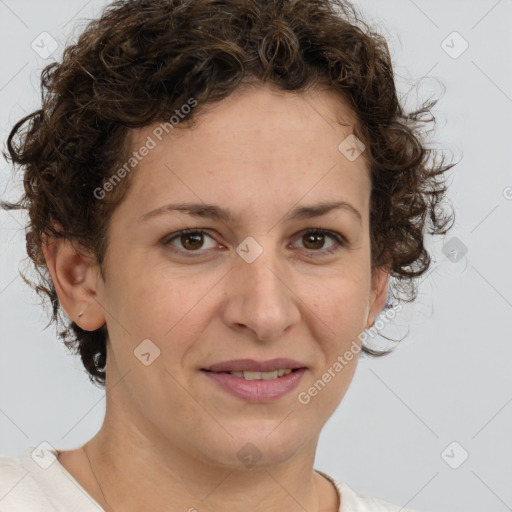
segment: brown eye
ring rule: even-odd
[[[169,245],[175,247],[178,252],[203,252],[199,250],[215,247],[216,244],[212,237],[204,230],[194,230],[184,230],[174,234],[163,241],[163,245]],[[206,238],[212,240],[210,247],[204,247]],[[176,248],[176,243],[180,243]]]
[[[198,256],[205,253],[207,248],[215,248],[216,242],[208,232],[202,229],[188,229],[172,234],[161,243],[167,246],[172,246],[176,252],[187,253],[197,253]],[[336,252],[347,245],[345,239],[341,234],[318,228],[316,229],[311,229],[302,233],[299,239],[304,245],[304,250],[309,251],[312,257],[320,256]],[[208,238],[212,241],[210,247],[204,247]],[[325,246],[329,238],[333,242],[326,247]],[[175,245],[179,242],[178,246]]]
[[[316,250],[321,249],[325,242],[325,236],[321,233],[317,233],[313,232],[302,236],[304,241],[305,241],[305,245],[307,249],[311,249]]]
[[[190,234],[189,233],[180,235],[180,241],[185,249],[194,250],[201,248],[203,241],[203,235],[198,233],[194,233]]]
[[[338,233],[318,228],[319,229],[314,229],[303,232],[299,240],[302,240],[305,249],[311,252],[314,256],[323,254],[330,253],[334,253],[346,245],[345,239]],[[326,248],[325,245],[328,239],[335,241]]]

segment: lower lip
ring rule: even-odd
[[[222,389],[235,396],[249,402],[270,402],[279,399],[298,387],[300,381],[306,370],[307,369],[303,368],[292,372],[285,376],[267,380],[249,380],[226,373],[218,373],[207,371],[202,371],[206,376],[216,382]]]

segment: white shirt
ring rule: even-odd
[[[34,451],[34,446],[30,446],[18,457],[0,457],[0,512],[104,512],[103,508],[92,498],[59,461],[57,457],[57,450],[51,449],[41,449]],[[334,479],[321,471],[315,470],[333,482],[337,490],[341,505],[338,512],[413,512],[412,510],[403,508],[370,496],[357,494],[343,481]]]

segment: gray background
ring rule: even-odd
[[[432,95],[442,96],[435,111],[438,127],[432,140],[454,160],[461,160],[451,173],[451,194],[458,221],[447,238],[429,242],[435,261],[432,271],[423,279],[417,304],[401,313],[387,335],[410,333],[394,354],[379,360],[361,359],[352,387],[322,433],[315,467],[347,481],[355,490],[421,511],[457,512],[512,510],[512,445],[510,438],[512,419],[512,387],[510,334],[512,327],[512,286],[510,221],[512,217],[512,175],[509,155],[512,113],[511,0],[449,1],[402,0],[360,1],[355,2],[390,42],[399,90],[407,108]],[[53,326],[43,331],[48,318],[37,305],[37,298],[17,274],[26,266],[22,215],[0,211],[0,342],[0,454],[17,455],[27,446],[46,441],[62,449],[80,446],[100,428],[104,412],[104,392],[91,385],[80,364],[58,341]],[[1,65],[0,70],[0,125],[2,146],[13,123],[39,106],[39,74],[44,65],[60,57],[63,47],[76,37],[85,19],[97,15],[106,2],[77,0],[43,2],[0,0]],[[49,60],[39,56],[30,45],[45,30],[60,44]],[[1,159],[1,196],[18,197],[20,183],[12,183],[10,167]],[[455,59],[464,42],[451,34],[456,30],[469,44],[469,48]],[[458,255],[444,255],[443,246],[458,248]],[[463,243],[468,252],[460,258]]]

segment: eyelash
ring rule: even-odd
[[[332,254],[340,250],[347,245],[346,239],[339,233],[321,228],[313,228],[302,231],[299,236],[299,239],[308,234],[318,234],[327,236],[333,239],[336,243],[331,249],[320,249],[318,250],[304,249],[311,254],[316,257],[319,252],[321,254],[319,255]],[[208,232],[207,230],[201,229],[186,229],[172,234],[165,238],[162,243],[167,246],[170,245],[173,240],[178,239],[183,235],[196,234],[205,234],[211,238],[213,238]],[[183,249],[176,249],[177,252],[194,254],[192,253],[197,253],[201,254],[201,249],[194,251]]]

